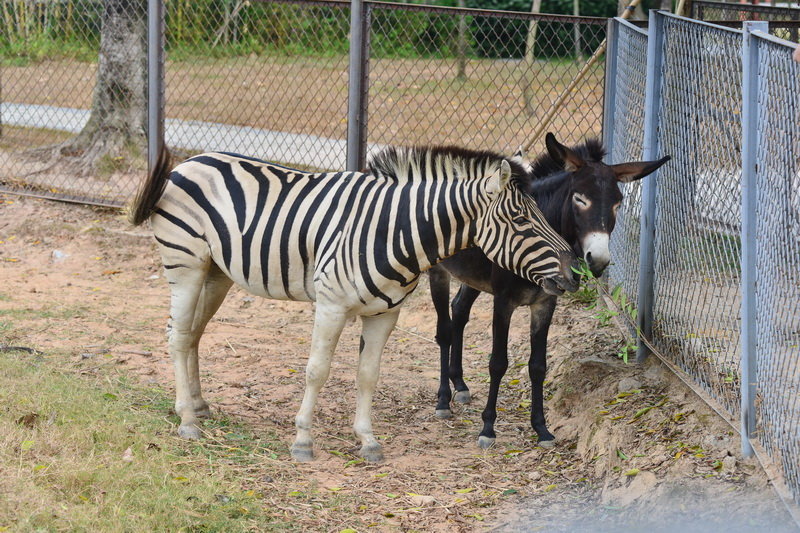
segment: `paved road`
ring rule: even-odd
[[[244,126],[238,126],[198,121],[167,119],[165,123],[165,139],[168,146],[195,151],[207,151],[211,150],[236,152],[292,165],[325,169],[345,169],[346,141],[309,135],[270,131]],[[89,110],[39,105],[1,103],[0,108],[3,124],[26,127],[56,130],[78,133],[89,119]],[[381,148],[376,145],[369,145],[369,153]]]

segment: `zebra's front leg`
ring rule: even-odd
[[[379,315],[362,317],[362,331],[357,382],[358,383],[356,412],[353,429],[356,436],[360,439],[362,444],[359,455],[369,462],[380,462],[383,458],[381,446],[374,437],[372,426],[371,416],[373,397],[379,376],[381,356],[386,342],[396,323],[399,313],[398,308]]]
[[[314,409],[319,392],[329,376],[332,357],[347,317],[345,312],[318,303],[315,314],[315,319],[312,333],[311,350],[306,369],[306,385],[303,399],[296,418],[296,424],[297,432],[295,441],[291,448],[291,456],[298,461],[310,461],[313,457],[313,439],[311,433]]]

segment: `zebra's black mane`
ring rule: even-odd
[[[423,169],[430,165],[433,169],[445,165],[455,166],[458,177],[469,179],[472,170],[484,166],[494,166],[498,168],[504,159],[509,163],[512,173],[512,180],[520,181],[525,179],[527,175],[527,170],[520,162],[491,151],[477,150],[454,146],[432,146],[394,147],[390,146],[371,156],[368,163],[369,171],[374,174],[392,178],[398,181],[408,181],[412,179],[435,179],[435,177],[418,172],[411,172],[412,169]]]

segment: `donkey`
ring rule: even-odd
[[[176,370],[176,411],[181,419],[179,435],[192,440],[201,437],[197,418],[209,415],[208,404],[202,399],[199,378],[198,347],[201,334],[234,283],[254,294],[269,298],[316,302],[310,355],[306,370],[306,388],[297,417],[292,456],[301,462],[313,459],[312,417],[318,394],[328,377],[334,350],[347,318],[361,316],[362,322],[354,432],[361,441],[360,455],[370,462],[382,460],[381,446],[374,437],[371,419],[372,400],[378,377],[381,353],[405,299],[416,288],[421,272],[460,250],[477,244],[489,258],[528,280],[556,292],[578,289],[573,269],[578,262],[569,245],[549,226],[532,198],[521,190],[525,167],[496,154],[451,147],[386,148],[371,159],[369,172],[307,173],[237,154],[207,153],[186,160],[171,171],[167,156],[162,156],[131,208],[130,222],[140,224],[149,218],[162,258],[171,293],[169,348]]]
[[[454,400],[459,403],[470,403],[470,392],[464,380],[462,363],[463,335],[473,303],[482,291],[493,295],[493,342],[490,363],[490,387],[486,405],[482,415],[483,427],[478,440],[479,447],[488,448],[495,440],[496,404],[500,383],[508,368],[507,346],[509,325],[513,310],[522,305],[529,305],[531,312],[530,334],[531,348],[528,370],[532,385],[531,425],[538,436],[539,444],[546,447],[554,445],[555,438],[546,427],[543,404],[543,384],[546,372],[546,347],[549,328],[555,308],[558,292],[532,284],[490,261],[478,248],[460,252],[429,270],[432,299],[438,316],[436,338],[440,348],[441,370],[436,415],[442,419],[452,416],[450,405],[452,395],[448,380],[452,380],[456,392]],[[547,151],[529,165],[524,190],[533,196],[550,224],[570,243],[576,254],[584,259],[594,276],[599,276],[610,262],[609,237],[615,226],[616,213],[623,197],[617,183],[629,183],[649,175],[669,160],[670,156],[652,162],[633,162],[611,165],[601,162],[606,152],[600,142],[593,139],[573,148],[561,145],[552,133],[548,133],[545,140]],[[448,306],[451,274],[463,283],[452,302],[453,317],[451,321]],[[517,153],[514,158],[521,159],[523,154]]]

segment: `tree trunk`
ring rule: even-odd
[[[71,159],[80,170],[89,173],[99,170],[121,170],[133,163],[133,159],[141,160],[146,152],[147,104],[147,0],[105,0],[101,32],[101,39],[96,81],[90,118],[84,128],[77,136],[58,147],[58,153]]]
[[[525,110],[529,115],[533,116],[536,110],[535,101],[535,91],[532,86],[534,82],[535,47],[538,28],[538,20],[531,20],[528,33],[526,40],[526,46],[523,67],[523,97]],[[541,0],[532,0],[531,13],[536,14],[540,14],[541,4]]]
[[[580,24],[576,22],[573,29],[574,31],[574,45],[576,60],[580,62],[584,60],[581,41],[582,40]],[[574,16],[580,16],[579,0],[573,0],[573,12]]]
[[[466,69],[467,61],[467,23],[465,15],[459,15],[458,24],[457,49],[457,79],[463,81],[467,79]],[[465,8],[466,4],[465,0],[458,0],[457,7],[461,8]]]

